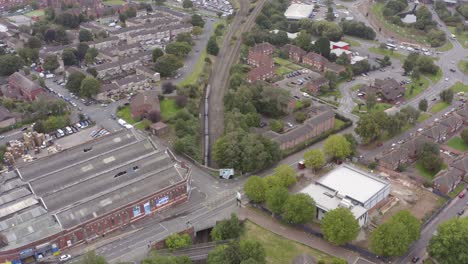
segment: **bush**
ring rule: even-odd
[[[176,87],[173,83],[169,82],[167,82],[162,85],[162,90],[163,94],[169,94],[173,92],[176,88]]]
[[[303,123],[307,118],[307,114],[303,112],[296,112],[295,115],[295,120],[300,123]]]
[[[282,132],[284,128],[284,126],[283,122],[279,120],[274,120],[274,119],[270,121],[269,125],[271,130],[278,133]]]
[[[177,233],[175,233],[168,237],[165,241],[166,246],[171,249],[176,249],[184,247],[186,247],[192,244],[192,238],[187,234],[183,234],[181,235]]]
[[[181,108],[185,107],[187,105],[188,99],[186,96],[182,95],[178,95],[177,97],[176,95],[175,101],[176,105]]]

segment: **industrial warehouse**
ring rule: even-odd
[[[133,130],[123,130],[118,132],[96,139],[49,156],[23,165],[0,175],[1,184],[0,195],[0,262],[27,263],[58,251],[90,241],[156,212],[163,208],[183,202],[188,199],[189,181],[191,170],[175,158],[169,150],[159,149],[149,138],[139,139]]]

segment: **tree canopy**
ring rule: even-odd
[[[258,203],[265,201],[265,196],[267,188],[266,181],[265,183],[264,179],[258,176],[252,176],[247,179],[247,180],[244,185],[244,190],[247,197],[252,201]]]
[[[45,59],[43,65],[44,70],[48,71],[52,71],[56,70],[59,66],[59,61],[58,63],[57,56],[55,55],[48,55]]]
[[[284,204],[282,217],[286,221],[293,224],[299,224],[308,222],[314,219],[316,211],[315,202],[309,195],[303,193],[294,194],[289,196]]]
[[[277,185],[272,187],[266,191],[266,204],[267,206],[273,213],[280,214],[283,212],[284,205],[289,196],[289,194],[288,189],[282,186]]]
[[[342,245],[349,242],[353,241],[357,236],[359,234],[360,228],[359,224],[355,217],[348,208],[337,208],[326,213],[323,218],[321,222],[321,229],[324,235],[325,239],[336,245]]]
[[[175,71],[182,67],[183,65],[182,61],[176,56],[172,54],[165,54],[157,59],[155,63],[154,68],[155,71],[160,73],[162,78],[163,77],[169,77],[173,75]]]
[[[440,263],[453,264],[464,263],[468,263],[468,254],[467,250],[468,246],[468,218],[453,218],[440,224],[437,229],[437,234],[434,235],[429,242],[428,247],[428,251],[431,257],[435,258]]]
[[[192,239],[189,234],[184,234],[174,233],[165,239],[165,243],[168,248],[171,249],[176,249],[184,247],[186,247],[192,244]]]
[[[347,157],[351,154],[351,147],[349,142],[343,136],[339,135],[331,135],[325,140],[324,145],[324,150],[325,154],[326,154],[334,159],[343,159]]]
[[[86,77],[82,80],[80,88],[80,95],[84,97],[90,98],[98,94],[100,90],[101,85],[100,81],[93,77]]]
[[[24,65],[24,61],[19,57],[15,55],[9,54],[4,55],[0,56],[0,75],[5,76],[11,75],[12,74],[17,71]]]
[[[274,173],[273,176],[277,178],[279,185],[287,188],[296,183],[297,179],[296,178],[296,171],[290,166],[286,164],[283,164],[278,166],[274,169]]]
[[[304,162],[306,167],[311,168],[314,170],[317,170],[321,168],[325,165],[326,161],[325,156],[321,150],[319,149],[313,149],[304,153]]]
[[[79,41],[81,42],[85,42],[92,41],[93,39],[93,35],[91,31],[85,29],[81,29],[79,32]]]
[[[231,239],[238,238],[242,233],[244,229],[243,225],[242,224],[237,217],[236,214],[232,213],[229,219],[226,219],[219,222],[216,225],[212,230],[210,234],[211,238],[216,241]]]

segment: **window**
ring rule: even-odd
[[[134,207],[133,210],[133,217],[137,217],[137,216],[141,215],[141,209],[139,205],[138,205]]]

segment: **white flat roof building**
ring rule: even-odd
[[[333,54],[337,55],[335,56],[338,57],[342,54],[344,53],[345,54],[349,56],[349,55],[353,53],[351,51],[340,48],[335,48],[337,49],[333,49],[329,52],[332,54]]]
[[[299,4],[291,4],[285,12],[284,14],[287,19],[292,20],[298,20],[310,17],[312,13],[313,9],[313,5]]]
[[[317,209],[317,217],[320,221],[327,211],[333,210],[339,207],[344,207],[349,208],[358,221],[361,227],[368,221],[367,215],[369,210],[387,198],[390,192],[390,184],[386,181],[381,179],[376,176],[349,165],[344,164],[331,171],[314,183],[309,185],[299,192],[306,193],[314,199]]]

